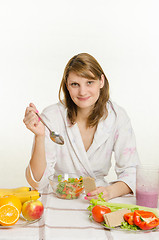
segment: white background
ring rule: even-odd
[[[103,68],[110,83],[110,90],[111,98],[120,105],[125,108],[131,119],[133,127],[135,132],[138,150],[141,162],[146,163],[152,163],[157,165],[159,161],[159,145],[158,141],[159,131],[159,96],[158,92],[159,70],[159,0],[82,0],[78,1],[74,0],[47,0],[43,1],[39,0],[13,0],[0,0],[0,188],[5,187],[16,187],[28,184],[25,179],[25,170],[30,158],[33,135],[23,124],[23,118],[25,109],[30,102],[34,102],[40,112],[47,106],[58,101],[58,91],[64,68],[68,60],[73,56],[81,52],[86,52],[92,54],[97,60]],[[110,178],[113,178],[113,171],[111,170]]]

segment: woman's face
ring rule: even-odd
[[[82,109],[87,108],[89,108],[88,109],[92,107],[98,99],[100,94],[100,90],[104,85],[104,77],[102,74],[101,79],[97,80],[91,79],[87,79],[77,75],[75,73],[71,72],[70,72],[67,79],[67,88],[69,92],[70,96],[72,100],[77,106],[77,107]]]

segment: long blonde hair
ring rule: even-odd
[[[109,84],[107,79],[101,67],[95,58],[87,53],[81,53],[77,55],[76,55],[69,60],[64,70],[64,72],[59,91],[59,99],[61,103],[65,104],[66,107],[68,112],[68,117],[72,124],[74,124],[76,120],[77,114],[77,107],[75,103],[72,100],[69,93],[66,84],[67,86],[67,79],[70,72],[73,72],[79,76],[89,79],[95,79],[93,80],[101,79],[101,75],[104,75],[104,84],[103,88],[100,89],[100,95],[94,106],[94,107],[87,120],[87,126],[90,127],[97,126],[98,123],[101,118],[106,118],[107,116],[107,111],[106,104],[109,99]],[[61,99],[61,94],[62,90],[64,95],[64,100]],[[93,75],[95,77],[92,77],[92,73]]]

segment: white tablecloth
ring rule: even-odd
[[[8,229],[0,229],[0,239],[7,240],[53,240],[51,239],[60,240],[89,240],[87,239],[96,240],[132,240],[149,240],[147,239],[155,240],[159,240],[159,232],[139,233],[129,232],[125,231],[107,230],[98,224],[94,223],[89,220],[89,213],[86,208],[89,206],[89,202],[85,200],[83,194],[79,199],[71,200],[63,200],[55,197],[54,193],[45,192],[40,199],[43,203],[45,208],[43,216],[40,221],[37,222],[24,227],[16,228],[15,227]],[[115,202],[130,203],[135,204],[135,197],[129,195],[111,200]]]

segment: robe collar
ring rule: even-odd
[[[96,178],[92,170],[89,158],[104,142],[106,142],[112,132],[116,117],[112,107],[111,108],[111,104],[107,103],[108,115],[106,119],[104,120],[100,120],[97,127],[94,137],[93,141],[89,149],[86,151],[84,146],[80,132],[77,123],[72,126],[67,116],[67,109],[65,109],[63,117],[66,125],[66,130],[69,137],[70,143],[72,147],[75,152],[77,157],[85,170],[88,174],[90,176],[94,178]]]

